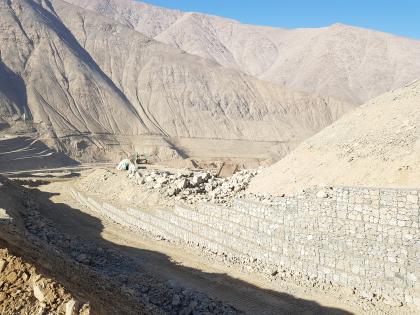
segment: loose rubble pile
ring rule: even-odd
[[[32,265],[25,262],[22,259],[10,254],[7,249],[0,249],[0,313],[4,315],[9,314],[62,314],[71,315],[78,314],[85,315],[89,314],[89,304],[80,305],[61,285],[51,280],[40,275]]]
[[[240,171],[228,178],[218,178],[211,172],[200,172],[186,171],[174,173],[168,171],[144,169],[146,170],[137,170],[131,163],[127,163],[123,160],[117,168],[121,170],[128,170],[128,177],[133,180],[140,186],[145,187],[146,189],[158,191],[165,197],[172,197],[176,200],[183,201],[190,204],[194,204],[198,202],[211,202],[221,204],[227,203],[236,197],[240,196],[248,186],[252,178],[258,174],[260,170],[258,169]]]

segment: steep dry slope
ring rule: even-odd
[[[85,146],[94,145],[106,147],[104,136],[113,136],[108,142],[130,144],[134,137],[141,135],[155,135],[167,138],[190,138],[274,141],[281,143],[288,149],[333,122],[352,107],[334,99],[290,91],[277,85],[259,80],[232,69],[227,69],[212,61],[188,54],[178,49],[151,39],[106,17],[59,0],[18,0],[12,1],[0,0],[0,40],[1,61],[0,113],[2,120],[11,121],[18,119],[25,113],[28,119],[62,139],[65,147],[75,154],[81,152]],[[71,144],[67,138],[82,135],[88,139]]]
[[[278,194],[295,192],[306,187],[319,184],[330,185],[389,187],[420,187],[420,144],[419,140],[420,118],[419,106],[420,102],[420,79],[407,86],[380,96],[367,103],[351,113],[345,115],[339,120],[303,143],[290,154],[255,178],[251,183],[250,192]]]
[[[0,48],[1,54],[0,65],[1,83],[0,87],[1,113],[4,120],[12,120],[27,110],[28,117],[32,116],[35,122],[43,123],[60,136],[75,133],[123,133],[134,134],[148,131],[142,124],[134,109],[125,97],[101,70],[54,14],[43,7],[37,1],[25,0],[8,1],[0,0]]]
[[[24,84],[21,78],[11,71],[0,59],[0,121],[12,121],[19,118],[24,114],[29,112],[27,107],[26,96],[26,92]]]
[[[67,0],[67,1],[110,17],[148,36],[182,49],[189,53],[211,59],[226,67],[237,69],[254,76],[295,89],[334,97],[355,104],[361,104],[374,97],[393,89],[398,88],[420,77],[420,41],[394,36],[390,34],[339,24],[335,24],[328,27],[315,29],[296,29],[290,30],[242,24],[234,20],[195,13],[189,13],[161,8],[131,0]]]
[[[184,53],[172,47],[155,41],[116,22],[58,0],[54,0],[54,9],[68,28],[106,73],[124,93],[143,118],[147,117],[163,133],[171,137],[180,137],[263,140],[269,141],[280,140],[285,141],[302,139],[329,124],[350,107],[330,98],[323,98],[289,91],[276,85],[261,81],[234,70],[226,69],[211,61]]]

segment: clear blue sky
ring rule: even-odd
[[[287,28],[328,26],[334,23],[341,23],[373,29],[413,38],[420,39],[420,0],[142,0],[148,3],[168,8],[206,13],[235,19],[245,23]]]

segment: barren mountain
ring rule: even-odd
[[[20,0],[10,1],[0,0],[1,63],[0,112],[3,120],[14,121],[24,113],[28,119],[62,139],[82,135],[93,143],[77,143],[76,148],[79,153],[88,145],[105,146],[103,137],[110,136],[112,142],[131,144],[138,140],[139,135],[154,135],[168,139],[191,138],[272,141],[280,143],[282,153],[309,136],[328,125],[351,107],[341,102],[303,93],[293,92],[274,84],[259,80],[232,69],[227,69],[212,61],[188,54],[174,47],[157,42],[134,30],[98,14],[59,0],[50,1]],[[64,144],[70,146],[67,139]]]
[[[234,20],[196,13],[189,13],[161,8],[130,0],[68,0],[66,1],[100,13],[158,40],[184,50],[189,53],[197,55],[213,60],[226,67],[240,70],[250,75],[295,89],[334,97],[355,104],[361,104],[374,97],[393,89],[398,88],[420,77],[420,41],[394,36],[390,34],[339,24],[335,24],[328,27],[308,29],[294,29],[290,30],[242,24]]]
[[[62,24],[54,14],[35,1],[2,1],[0,3],[0,16],[1,82],[0,89],[2,97],[1,110],[3,120],[9,120],[26,111],[37,122],[42,122],[61,136],[77,131],[83,133],[138,133],[145,130],[134,108],[80,45],[74,37]]]
[[[294,192],[309,186],[320,185],[362,186],[385,187],[420,187],[420,144],[419,140],[420,114],[418,108],[420,101],[420,79],[407,86],[380,96],[372,100],[351,113],[345,115],[339,120],[303,143],[290,154],[255,178],[251,183],[250,192],[279,194]]]

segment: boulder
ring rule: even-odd
[[[230,177],[235,174],[238,168],[239,167],[235,164],[231,164],[223,163],[220,168],[217,174],[217,177],[224,178]]]
[[[168,183],[168,179],[164,177],[159,177],[156,181],[157,183],[163,185]]]
[[[211,174],[209,173],[202,173],[194,175],[194,176],[192,180],[192,184],[195,185],[199,185],[206,182],[211,178]]]
[[[188,188],[190,184],[189,180],[186,178],[182,178],[176,182],[177,189],[178,187],[180,190]]]
[[[191,183],[194,186],[196,186],[204,182],[204,181],[203,177],[199,174],[196,175],[192,178]]]
[[[328,193],[323,189],[319,191],[318,191],[316,195],[317,198],[328,198]]]
[[[150,183],[154,181],[156,179],[154,177],[149,175],[150,176],[145,177],[145,181],[146,183]]]

